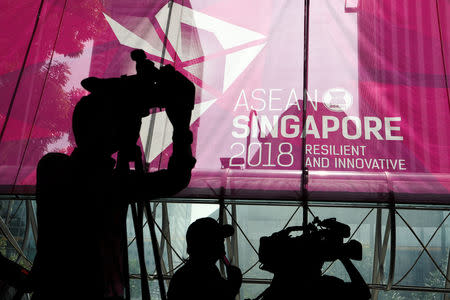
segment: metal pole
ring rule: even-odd
[[[150,121],[149,128],[147,136],[147,142],[144,149],[145,155],[145,161],[149,157],[152,139],[155,125],[157,108],[153,108],[152,110],[151,108]],[[173,6],[173,0],[168,1],[168,16],[165,31],[165,36],[163,41],[163,45],[160,63],[161,67],[164,63],[166,53],[166,49],[168,40],[168,36],[170,27],[170,23],[172,14]]]
[[[10,218],[13,204],[15,200],[11,200],[8,202],[7,213],[5,222],[8,226],[10,222]]]
[[[307,198],[308,171],[306,167],[306,125],[308,89],[308,62],[309,40],[309,16],[310,0],[304,0],[304,39],[303,62],[303,100],[302,123],[302,149],[301,153],[302,157],[302,163],[301,186],[301,197],[303,209],[303,218],[302,225],[306,228],[308,221],[308,196]]]
[[[163,42],[163,46],[160,64],[163,65],[164,62],[167,45],[168,40],[168,36],[170,27],[170,23],[172,14],[173,6],[173,0],[170,0],[168,3],[168,9],[169,9],[168,13],[168,17],[166,25],[164,41]]]
[[[124,268],[123,271],[125,275],[124,274],[124,284],[125,296],[125,300],[129,300],[131,299],[130,278],[129,266],[128,245],[127,224],[126,220],[123,225],[122,232],[122,242],[123,256],[122,260]]]
[[[238,238],[237,233],[238,235],[237,218],[237,211],[236,204],[232,204],[232,219],[237,221],[235,222],[233,222],[233,226],[235,233],[232,238],[233,254],[233,263],[237,266],[239,266],[239,262],[238,243]]]
[[[447,278],[450,278],[450,250],[449,253],[447,267]],[[450,292],[448,293],[446,293],[444,297],[444,300],[450,300]],[[450,281],[446,280],[445,287],[446,289],[450,289]]]
[[[163,257],[162,259],[163,252],[159,244],[158,240],[157,239],[155,243],[157,249],[161,249],[158,251],[159,255],[160,259],[159,259],[161,267],[161,271],[163,275],[163,279],[166,280],[164,274],[168,273],[167,272],[167,268],[165,267],[165,263]],[[159,228],[159,229],[162,234],[161,240],[161,244],[163,244],[166,240],[162,237],[166,235],[165,234],[163,228],[159,227],[156,222],[152,223]],[[156,211],[158,204],[159,203],[154,203],[153,208],[152,219],[155,220],[156,218]],[[151,222],[150,221],[148,215],[149,213],[146,208],[145,208],[144,212],[147,219],[147,223]],[[149,231],[151,236],[151,230],[149,226]],[[150,201],[149,203],[149,208],[150,206]],[[156,268],[155,269],[157,272]],[[169,283],[168,281],[167,284]]]
[[[30,212],[29,207],[27,204],[28,201],[27,200],[23,200],[26,204],[26,215],[25,232],[23,237],[22,246],[22,250],[25,251],[25,249],[29,241],[30,229],[31,231]],[[19,263],[21,256],[18,256],[16,260],[17,263]]]
[[[136,208],[136,203],[131,203],[131,209],[134,226],[136,238],[136,242],[138,254],[140,270],[141,274],[141,291],[143,300],[151,300],[148,281],[148,274],[146,269],[144,248],[143,231],[143,211],[142,206],[143,206],[142,202],[138,202]]]
[[[237,213],[236,204],[232,204],[232,220],[235,220],[236,222],[233,222],[232,224],[235,232],[233,236],[232,237],[233,257],[233,264],[237,266],[239,266],[239,262],[238,243],[238,235],[237,237],[238,232],[237,223]],[[236,296],[237,299],[241,299],[241,296],[240,291]]]
[[[378,284],[379,278],[379,264],[380,264],[379,260],[381,249],[381,224],[382,212],[381,208],[378,208],[376,214],[375,235],[374,252],[373,263],[372,284]],[[376,289],[372,294],[372,299],[374,300],[378,299],[378,292]]]
[[[157,240],[154,223],[155,221],[152,214],[149,202],[145,200],[145,208],[147,211],[148,224],[149,226],[152,243],[152,246],[154,254],[155,263],[158,279],[159,286],[160,290],[161,300],[165,300],[167,299],[166,294],[163,275],[162,270],[160,253],[159,252],[159,248],[157,244]]]
[[[162,272],[161,259],[155,231],[154,218],[152,214],[151,208],[148,201],[145,201],[145,209],[147,212],[147,218],[151,236],[152,242],[152,246],[154,254],[156,270],[157,272],[161,298],[162,300],[166,300],[166,294],[163,276]],[[149,129],[147,136],[147,142],[145,146],[144,153],[145,165],[147,162],[147,158],[149,157],[156,117],[156,108],[151,110]],[[166,51],[166,47],[168,40],[168,36],[172,12],[173,4],[173,0],[170,0],[168,4],[169,11],[168,12],[168,17],[166,25],[165,37],[163,42],[163,46],[160,64],[161,66],[163,65]],[[170,249],[168,249],[169,254]]]
[[[385,259],[387,251],[389,238],[392,231],[392,216],[390,213],[387,218],[385,230],[384,235],[382,240],[381,228],[382,216],[382,210],[380,207],[377,212],[377,217],[375,249],[374,258],[373,273],[373,277],[372,281],[374,284],[378,284],[384,281],[384,267]],[[395,245],[393,245],[391,240],[391,250],[394,249],[394,254],[391,253],[391,258],[395,264],[395,258],[392,258],[392,255],[395,255]],[[373,293],[372,298],[374,300],[378,299],[378,289]],[[390,270],[394,271],[393,266]],[[393,273],[389,275],[389,276],[393,276]]]
[[[444,223],[442,226],[441,238],[442,240],[441,247],[443,248],[442,250],[448,258],[447,265],[447,270],[446,272],[447,276],[445,277],[450,278],[450,253],[449,249],[450,249],[447,245],[446,236],[446,227]],[[448,293],[444,295],[443,300],[450,300],[450,293]],[[446,289],[450,289],[450,281],[446,280],[445,287]],[[442,211],[442,216],[444,220],[444,214]],[[448,250],[448,255],[447,253]]]
[[[170,246],[171,240],[170,227],[170,223],[168,211],[167,204],[165,201],[163,204],[162,202],[162,208],[163,216],[162,214],[163,222],[163,226],[162,230],[167,240],[165,240],[167,245],[167,252],[168,266],[170,273],[170,275],[173,275],[173,271],[172,271],[174,267],[173,262],[172,248]],[[159,253],[163,253],[162,251]]]
[[[391,205],[389,209],[391,236],[390,241],[391,239],[390,260],[389,275],[387,285],[387,290],[391,290],[393,283],[395,270],[396,248],[396,229],[395,200],[394,192],[390,190],[389,194],[390,202]]]
[[[225,189],[226,183],[225,184],[223,183],[221,189],[220,187],[219,204],[219,224],[223,225],[224,223],[225,209],[224,199]],[[225,276],[225,269],[224,264],[222,260],[219,260],[219,265],[222,276]],[[225,182],[226,182],[226,178],[225,177]]]
[[[132,216],[135,233],[136,244],[137,248],[141,277],[141,295],[143,300],[151,300],[148,279],[148,275],[146,267],[144,246],[143,229],[143,213],[144,205],[142,200],[133,199],[137,201],[130,203],[130,205]],[[126,174],[130,171],[129,166],[129,161],[123,158],[123,154],[119,151],[117,155],[117,165],[116,169],[121,173]],[[144,174],[144,167],[141,155],[136,155],[134,160],[136,173],[140,174]],[[126,289],[125,294],[127,300],[130,296],[130,285],[129,282],[124,285]],[[122,237],[126,237],[126,226],[122,227],[125,231]],[[129,272],[128,264],[123,270]],[[124,256],[128,256],[128,253],[124,254]],[[128,250],[126,247],[124,251]]]
[[[225,240],[225,242],[228,258],[231,262],[233,259],[234,253],[232,245],[232,237],[227,237]],[[226,210],[224,210],[223,213],[223,224],[228,224],[228,219],[226,214]]]
[[[0,215],[0,231],[4,236],[17,252],[19,256],[23,257],[24,260],[30,265],[32,265],[32,263],[26,256],[22,250],[22,249],[13,235],[9,229],[9,228]]]
[[[32,200],[26,200],[27,209],[29,210],[29,215],[28,215],[32,230],[35,244],[37,243],[38,236],[37,223],[32,202]]]

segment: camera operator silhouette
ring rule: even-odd
[[[225,256],[224,238],[228,237],[234,234],[234,228],[230,225],[221,225],[210,217],[198,219],[189,226],[186,236],[187,246],[187,251],[190,257],[187,261],[174,275],[170,282],[168,293],[168,300],[233,300],[238,293],[242,282],[242,274],[239,268],[230,264]],[[219,259],[223,259],[225,264],[228,278],[224,279],[217,268],[216,263]]]
[[[261,269],[266,270],[274,274],[271,284],[257,299],[269,300],[312,299],[332,299],[361,300],[370,299],[371,295],[368,286],[350,259],[362,260],[362,245],[354,239],[344,244],[343,238],[350,236],[350,227],[333,219],[320,220],[317,218],[305,228],[300,226],[287,228],[268,237],[260,238],[259,258],[262,265]],[[332,276],[322,275],[322,267],[325,261],[341,260],[352,282],[347,282]],[[291,237],[290,233],[299,230],[305,231],[301,236]]]
[[[195,162],[191,152],[192,134],[189,128],[192,110],[194,106],[195,86],[171,66],[163,66],[159,70],[148,60],[142,50],[134,50],[130,55],[136,62],[137,74],[118,78],[99,79],[93,77],[82,80],[82,86],[92,93],[80,99],[74,110],[72,122],[73,132],[77,146],[70,156],[56,153],[47,154],[39,161],[37,169],[37,210],[38,232],[37,253],[31,273],[34,287],[33,299],[122,299],[128,276],[124,259],[126,252],[126,218],[128,203],[173,195],[188,185]],[[167,169],[147,174],[142,165],[142,155],[137,143],[142,117],[147,116],[151,107],[164,107],[173,128],[173,150]],[[136,170],[129,170],[129,161],[135,161]],[[117,152],[117,162],[110,156]]]

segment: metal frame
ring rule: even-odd
[[[311,207],[327,207],[370,208],[370,212],[363,218],[353,234],[357,231],[371,213],[376,212],[374,256],[372,274],[372,283],[368,285],[373,291],[373,299],[377,299],[379,292],[393,290],[450,293],[450,258],[448,263],[446,273],[440,269],[427,249],[428,245],[450,215],[450,205],[430,206],[419,204],[401,204],[395,203],[394,193],[390,192],[388,203],[361,203],[315,202],[308,200],[308,171],[303,167],[301,174],[301,197],[299,201],[255,200],[244,199],[240,200],[225,199],[225,195],[223,187],[217,199],[181,198],[160,199],[149,201],[138,210],[132,208],[136,235],[129,245],[135,241],[142,244],[142,229],[148,223],[151,232],[153,249],[158,274],[148,274],[144,267],[141,273],[146,274],[148,280],[159,280],[162,299],[166,299],[163,279],[168,282],[176,269],[182,265],[174,266],[173,259],[173,253],[182,261],[181,255],[171,246],[170,224],[167,203],[190,203],[219,204],[219,223],[228,223],[229,216],[236,233],[233,237],[226,239],[226,246],[229,258],[234,264],[239,264],[238,241],[237,235],[242,234],[254,251],[258,252],[237,222],[237,205],[293,206],[298,207],[287,221],[285,228],[302,207],[302,223],[306,226]],[[13,201],[10,195],[0,195],[0,201],[9,201],[7,210],[6,221],[0,217],[0,230],[19,255],[17,261],[22,259],[31,266],[32,262],[26,257],[24,251],[29,241],[28,237],[32,231],[35,243],[37,239],[37,224],[32,202],[36,197],[27,195],[16,195]],[[403,221],[418,241],[423,249],[414,263],[408,271],[398,282],[394,283],[394,278],[396,251],[396,222],[397,216]],[[422,242],[413,229],[398,211],[398,209],[439,210],[448,213],[426,244]],[[446,279],[445,288],[422,287],[399,285],[402,281],[414,267],[420,257],[424,252],[429,256],[435,266]],[[303,105],[302,120],[304,129],[307,111],[309,29],[309,8],[310,0],[304,0],[304,10],[303,95]],[[8,226],[12,216],[10,211],[15,201],[26,201],[26,220],[24,238],[21,245],[12,234]],[[155,119],[152,115],[150,122],[145,152],[147,158],[149,152],[155,124]],[[390,260],[388,278],[384,284],[384,268],[388,247],[390,247]],[[259,278],[244,278],[243,283],[264,284],[270,284],[270,280]],[[158,225],[155,220],[157,205],[161,202],[162,226]],[[306,137],[302,133],[302,165],[305,166],[305,153]],[[173,0],[170,0],[166,32],[169,31],[172,10]],[[382,219],[384,210],[388,211],[384,234],[382,234]],[[164,60],[167,41],[167,35],[164,42],[161,58],[161,65]],[[158,229],[161,235],[160,240],[155,237],[154,226]],[[142,275],[136,274],[130,274],[131,279],[140,279]],[[244,275],[257,265],[257,261],[247,270],[243,272]],[[225,275],[224,267],[221,262],[220,266],[221,272]],[[163,256],[165,247],[168,267]],[[150,205],[150,201],[154,203],[152,212]],[[150,295],[146,294],[145,299],[150,299]],[[450,300],[448,293],[444,298]],[[140,252],[140,257],[146,254]],[[146,219],[143,223],[144,212]]]
[[[387,291],[391,290],[444,293],[450,293],[450,262],[446,270],[440,269],[427,248],[431,241],[450,216],[450,206],[444,206],[438,207],[422,205],[396,205],[393,201],[389,204],[364,203],[360,204],[350,203],[309,203],[309,207],[369,208],[370,210],[363,218],[353,234],[357,232],[360,227],[371,214],[376,213],[374,249],[375,250],[372,273],[372,281],[369,285],[372,290],[373,299],[377,299],[380,291]],[[173,198],[153,200],[152,217],[150,218],[146,210],[146,221],[141,225],[144,226],[155,218],[156,209],[161,206],[161,225],[156,222],[153,223],[161,235],[155,244],[159,251],[161,267],[163,274],[163,278],[167,284],[175,270],[183,264],[175,266],[173,259],[174,254],[182,261],[182,256],[172,247],[171,242],[168,203],[214,203],[220,205],[220,222],[232,224],[236,232],[235,236],[226,240],[226,246],[229,258],[234,264],[239,264],[238,240],[236,235],[242,235],[257,254],[257,248],[252,244],[244,231],[237,221],[238,205],[257,205],[288,206],[297,207],[286,225],[297,215],[298,210],[303,206],[297,202],[285,202],[249,200],[235,200],[221,199],[220,194],[218,199],[214,200]],[[423,249],[409,270],[413,269],[421,255],[425,253],[429,256],[443,277],[447,278],[445,288],[437,287],[414,286],[402,285],[402,281],[409,271],[398,282],[394,282],[393,277],[395,264],[396,232],[396,225],[399,218],[416,238]],[[4,197],[0,198],[0,201],[10,201],[6,219],[0,217],[0,229],[2,233],[17,252],[20,258],[31,266],[31,259],[27,258],[24,252],[26,243],[20,243],[13,235],[4,219],[13,220],[14,205],[18,206],[18,201],[25,201],[25,231],[24,236],[28,236],[31,232],[36,242],[37,234],[35,215],[32,201],[33,197],[25,196],[18,196],[13,199]],[[399,209],[413,210],[424,209],[443,212],[443,219],[431,237],[426,242],[422,242],[402,214]],[[244,283],[261,284],[270,284],[270,279],[244,277]],[[388,278],[384,279],[383,277],[387,252],[390,248],[390,260]],[[148,280],[159,280],[156,273],[148,274]],[[131,279],[141,278],[140,274],[130,274]],[[256,266],[257,262],[247,270],[243,270],[244,275]],[[387,212],[386,223],[383,222],[383,216]],[[443,299],[449,299],[448,295],[443,297]],[[381,228],[385,225],[384,234]],[[152,255],[152,253],[145,253],[145,255]]]

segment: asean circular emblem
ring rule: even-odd
[[[323,103],[330,111],[337,112],[341,112],[346,111],[352,106],[353,102],[353,98],[351,94],[346,89],[342,88],[333,88],[326,91],[322,97]]]

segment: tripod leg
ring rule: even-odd
[[[130,300],[131,299],[130,288],[130,284],[128,258],[128,245],[127,232],[126,223],[125,221],[123,226],[122,233],[122,240],[123,266],[123,276],[124,276],[123,280],[125,287],[125,298],[126,300]]]
[[[145,208],[147,212],[148,224],[149,225],[152,242],[153,252],[154,252],[155,264],[158,277],[158,281],[160,290],[161,300],[165,300],[167,299],[162,270],[159,250],[157,245],[157,241],[153,216],[152,214],[150,205],[148,201],[145,201]]]
[[[139,261],[141,276],[141,284],[142,300],[151,300],[150,296],[148,280],[148,274],[146,269],[144,251],[143,230],[142,225],[143,215],[142,208],[143,208],[142,204],[138,204],[138,208],[136,208],[136,204],[132,203],[131,206],[133,220],[136,237],[137,248],[138,252]]]

